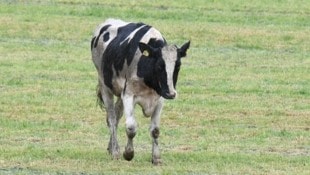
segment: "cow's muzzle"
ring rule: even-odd
[[[167,92],[164,92],[162,96],[166,99],[174,99],[176,96],[176,92],[169,92],[171,93]]]

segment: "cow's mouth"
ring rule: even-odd
[[[158,83],[158,84],[161,90],[160,89],[161,93],[160,93],[163,98],[168,99],[174,99],[176,96],[176,92],[174,92],[170,93],[169,90],[163,90],[161,84],[159,80]]]
[[[176,93],[173,93],[163,92],[162,97],[166,99],[174,99],[176,97]]]

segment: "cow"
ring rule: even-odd
[[[158,30],[150,26],[143,23],[136,23],[126,22],[116,19],[107,19],[104,23],[100,24],[96,29],[92,38],[91,43],[92,60],[98,73],[98,82],[97,95],[99,104],[105,108],[107,116],[107,122],[110,132],[110,138],[108,146],[108,150],[113,159],[120,159],[120,154],[117,136],[117,130],[119,121],[124,112],[126,118],[125,125],[126,125],[127,143],[123,156],[128,161],[132,160],[134,156],[133,138],[135,137],[137,130],[137,123],[134,116],[134,108],[137,103],[142,107],[143,114],[147,117],[151,117],[150,131],[152,139],[152,162],[155,166],[161,163],[158,141],[160,132],[159,128],[160,124],[160,114],[163,107],[163,99],[173,99],[177,96],[176,85],[181,64],[181,58],[186,56],[186,53],[190,45],[190,40],[179,48],[175,45],[168,45],[166,41]]]

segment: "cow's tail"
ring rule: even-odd
[[[101,89],[100,91],[100,87],[98,84],[97,89],[97,103],[102,110],[104,110],[104,102],[102,96]]]

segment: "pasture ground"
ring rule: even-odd
[[[57,0],[35,1],[1,0],[0,7],[0,174],[306,174],[310,174],[310,22],[310,1],[305,0],[295,1],[284,0],[272,1],[227,1],[182,0],[168,1],[137,1],[109,0],[105,1],[87,0]],[[190,39],[192,44],[187,57],[183,61],[178,86],[179,98],[173,101],[166,101],[162,116],[160,141],[163,164],[158,167],[151,166],[151,139],[148,131],[150,119],[142,117],[140,109],[135,112],[140,126],[135,141],[136,154],[133,161],[112,160],[106,150],[109,136],[104,114],[96,104],[96,71],[91,61],[90,50],[90,41],[94,28],[108,17],[120,18],[129,21],[140,21],[150,24],[160,30],[169,42],[181,45]],[[123,118],[120,124],[119,133],[120,146],[123,152],[126,140]]]

